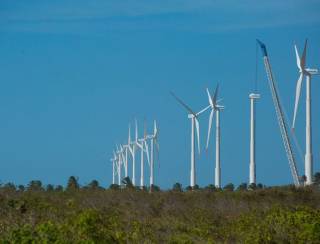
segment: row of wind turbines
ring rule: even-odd
[[[155,120],[154,123],[153,134],[147,134],[146,125],[144,125],[144,132],[143,137],[139,138],[138,133],[138,124],[136,119],[135,122],[135,135],[134,140],[131,140],[131,125],[129,124],[127,144],[116,145],[116,148],[113,152],[113,157],[111,158],[112,166],[112,184],[115,184],[116,180],[116,176],[118,176],[118,185],[121,186],[122,184],[122,166],[124,169],[124,178],[129,176],[128,170],[129,164],[129,156],[131,156],[132,168],[132,178],[131,176],[133,186],[136,186],[136,152],[140,149],[140,187],[142,190],[145,186],[144,178],[144,167],[145,163],[144,160],[144,156],[146,156],[150,171],[150,187],[154,186],[154,175],[155,153],[159,154],[158,131],[157,124]],[[149,142],[150,144],[150,150],[149,147]]]
[[[198,118],[208,110],[210,110],[206,146],[206,150],[208,150],[210,139],[212,126],[215,114],[215,163],[214,182],[216,188],[221,188],[221,171],[220,148],[220,113],[225,107],[220,104],[223,99],[218,99],[219,87],[218,83],[212,96],[208,88],[206,90],[208,97],[208,105],[198,112],[195,111],[171,91],[171,95],[176,99],[178,103],[184,107],[188,114],[188,117],[191,121],[191,142],[190,175],[190,185],[193,189],[196,185],[196,162],[195,158],[196,150],[196,137],[197,139],[197,150],[200,155],[200,127]],[[120,145],[114,152],[114,156],[111,160],[113,163],[113,185],[115,182],[115,172],[118,176],[118,184],[121,185],[121,166],[125,167],[125,176],[128,177],[128,152],[130,153],[132,161],[132,183],[136,186],[135,171],[135,150],[140,149],[141,154],[140,158],[141,160],[140,187],[144,188],[144,154],[146,154],[148,163],[150,167],[150,186],[154,186],[154,146],[158,147],[158,129],[155,121],[153,134],[147,135],[146,131],[141,139],[138,138],[138,129],[136,121],[135,139],[131,142],[129,125],[129,133],[127,145]],[[307,39],[301,57],[299,56],[298,47],[294,45],[296,60],[300,75],[296,85],[296,89],[293,119],[291,129],[293,137],[294,135],[295,124],[303,79],[306,78],[306,122],[305,145],[305,178],[303,183],[300,178],[298,184],[302,183],[306,185],[313,185],[313,172],[311,110],[311,76],[319,74],[318,69],[306,68]],[[256,137],[255,133],[256,123],[256,100],[260,98],[260,94],[256,92],[249,94],[250,104],[250,151],[249,174],[249,184],[256,184],[256,162],[255,141]],[[283,117],[280,111],[277,115],[281,132],[289,162],[292,161],[295,167],[294,158],[291,151],[291,147],[283,119],[278,117]],[[269,81],[273,81],[273,77],[265,45],[262,42],[258,41],[261,47],[267,74]],[[278,100],[279,95],[273,83],[271,91],[276,100]],[[279,102],[274,100],[275,111],[282,110]],[[149,154],[148,139],[151,144],[151,149]],[[294,180],[299,176],[296,174],[296,178],[293,173]],[[281,123],[284,130],[281,131]]]

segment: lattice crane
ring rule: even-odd
[[[295,159],[290,141],[288,134],[288,128],[285,122],[284,115],[282,110],[278,92],[277,89],[276,82],[273,76],[272,71],[267,52],[265,44],[258,40],[257,39],[258,44],[259,44],[262,51],[263,59],[265,68],[267,75],[269,85],[271,92],[272,98],[274,105],[279,126],[282,138],[286,153],[290,168],[294,183],[296,187],[302,186],[300,181]]]

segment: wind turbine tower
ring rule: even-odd
[[[249,96],[250,102],[250,155],[249,174],[249,184],[256,184],[256,172],[255,153],[255,115],[256,117],[255,110],[255,100],[260,98],[260,94],[255,93],[251,93]]]
[[[312,75],[319,74],[318,69],[314,69],[306,68],[306,61],[307,39],[305,42],[303,53],[300,59],[298,51],[296,44],[295,46],[296,60],[300,75],[297,82],[296,91],[294,113],[292,128],[294,131],[296,117],[298,106],[301,91],[302,81],[305,76],[306,78],[306,141],[305,164],[305,168],[306,184],[310,186],[313,182],[313,167],[312,144],[312,137],[311,106],[311,79]]]
[[[219,86],[218,84],[215,90],[214,96],[212,97],[208,89],[207,90],[208,97],[209,101],[209,106],[211,109],[211,114],[210,112],[208,131],[207,141],[206,150],[207,150],[209,145],[210,139],[211,129],[215,111],[216,113],[216,139],[215,152],[216,150],[215,159],[215,187],[217,188],[221,188],[221,171],[220,150],[220,111],[225,108],[223,107],[225,106],[218,105],[217,102],[218,92]]]
[[[133,141],[131,141],[131,127],[129,123],[128,140],[128,148],[132,158],[132,183],[135,187],[136,183],[135,178],[136,180],[135,173],[135,168],[136,160],[135,156],[136,148],[138,140],[138,133],[137,122],[135,119],[135,140]]]
[[[206,110],[210,108],[210,105],[200,111],[201,112],[196,113],[187,105],[179,98],[173,93],[171,91],[171,95],[186,109],[188,113],[188,117],[191,121],[191,161],[190,180],[190,185],[193,189],[194,188],[196,184],[196,178],[195,159],[195,132],[196,130],[197,138],[198,152],[200,155],[200,136],[199,132],[200,128],[199,127],[199,123],[198,119],[199,115],[206,111]]]
[[[158,154],[159,152],[158,135],[158,130],[156,121],[154,121],[154,127],[153,136],[152,134],[150,138],[151,140],[151,149],[150,166],[150,187],[154,185],[154,148],[156,145],[157,151]]]
[[[117,156],[115,152],[113,150],[113,158],[110,159],[110,160],[112,163],[112,184],[115,184],[115,169],[116,165],[115,165],[117,161]]]
[[[158,130],[156,121],[154,119],[154,125],[153,134],[147,136],[147,139],[150,139],[151,148],[150,151],[150,165],[149,163],[150,169],[150,186],[151,188],[154,184],[154,165],[155,159],[154,161],[155,150],[154,148],[156,147],[157,156],[159,153],[158,135]],[[146,142],[145,146],[146,144],[147,157],[148,155],[148,145]]]
[[[147,156],[147,160],[150,165],[149,153],[147,141],[146,126],[145,124],[144,126],[144,134],[143,138],[139,139],[138,138],[137,145],[140,149],[141,153],[140,160],[141,160],[140,169],[140,188],[143,189],[145,185],[144,182],[144,154],[145,152]]]
[[[122,160],[121,151],[119,149],[118,145],[116,146],[117,150],[116,152],[117,154],[117,160],[118,158],[117,162],[118,180],[118,184],[120,187],[121,183],[121,168]]]
[[[127,145],[123,145],[125,146],[120,145],[120,151],[121,155],[124,168],[125,172],[125,177],[128,177],[128,158]]]

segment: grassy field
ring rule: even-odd
[[[2,243],[223,243],[320,243],[320,195],[319,186],[297,189],[291,186],[266,188],[254,190],[237,189],[214,190],[213,188],[199,189],[195,191],[181,191],[177,187],[173,190],[152,192],[143,191],[132,188],[122,189],[102,189],[97,183],[84,187],[74,186],[69,184],[67,188],[49,186],[44,189],[39,182],[31,182],[28,187],[16,187],[11,184],[0,186],[0,239]]]

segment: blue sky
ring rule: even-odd
[[[160,168],[156,166],[156,183],[164,188],[170,187],[176,182],[180,182],[185,186],[189,184],[190,124],[186,113],[168,93],[173,91],[197,111],[208,104],[205,87],[213,90],[219,81],[225,110],[221,115],[222,143],[221,161],[223,185],[232,182],[236,184],[248,181],[249,145],[249,94],[253,88],[255,73],[256,47],[255,39],[259,38],[267,44],[275,77],[278,81],[282,100],[291,121],[292,117],[296,80],[298,76],[293,46],[295,41],[301,49],[305,38],[310,38],[307,62],[312,67],[319,67],[320,41],[320,1],[266,1],[257,3],[251,0],[242,1],[180,0],[160,1],[108,0],[62,0],[53,1],[45,0],[16,1],[0,0],[0,115],[0,181],[26,185],[31,179],[39,179],[45,183],[64,184],[70,175],[78,176],[82,185],[96,178],[104,187],[111,183],[111,165],[109,161],[115,143],[126,141],[128,123],[137,117],[141,125],[146,118],[151,133],[153,118],[158,121],[160,129]],[[262,97],[257,106],[257,181],[268,185],[286,184],[292,181],[280,135],[261,57],[258,52],[258,87]],[[314,161],[315,171],[320,171],[320,151],[319,108],[319,77],[313,77],[313,123]],[[207,155],[203,149],[201,156],[197,156],[197,182],[202,186],[213,183],[214,161],[214,146],[213,142]],[[297,122],[297,135],[302,148],[304,144],[304,93],[303,89]],[[208,113],[200,118],[202,150],[205,146],[208,118]],[[303,163],[296,149],[300,174],[303,174]]]

